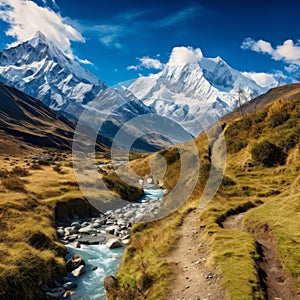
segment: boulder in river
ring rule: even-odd
[[[80,265],[79,267],[72,271],[73,276],[75,277],[79,277],[83,274],[85,273],[85,265]]]
[[[83,257],[78,254],[74,254],[66,263],[67,271],[70,272],[71,272],[76,269],[80,266],[85,266],[85,262],[83,258]]]
[[[70,282],[66,282],[63,286],[64,289],[67,290],[71,290],[77,288],[77,284],[74,282],[68,281]]]
[[[123,246],[119,239],[113,239],[115,238],[108,240],[106,244],[106,246],[110,249],[114,249],[123,247]]]

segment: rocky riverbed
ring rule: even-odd
[[[130,230],[133,224],[141,221],[146,216],[153,216],[158,213],[161,203],[161,199],[163,191],[152,186],[150,189],[145,189],[145,196],[141,198],[139,203],[131,203],[125,206],[90,218],[74,220],[68,224],[60,224],[57,228],[57,233],[60,241],[66,245],[69,251],[67,263],[68,276],[52,284],[51,287],[44,286],[44,291],[49,299],[105,299],[105,293],[103,285],[103,279],[105,275],[115,273],[122,255],[125,246],[130,244]]]
[[[75,247],[79,248],[81,244],[94,245],[105,244],[110,248],[116,248],[116,245],[110,240],[120,240],[119,246],[130,244],[130,229],[133,224],[141,221],[146,216],[152,216],[158,213],[161,203],[161,199],[151,200],[144,199],[139,203],[132,203],[122,208],[112,210],[98,216],[82,220],[76,220],[71,223],[64,226],[60,226],[56,229],[61,242],[65,244],[73,243]]]

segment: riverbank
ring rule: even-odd
[[[60,224],[57,228],[57,234],[63,244],[65,244],[69,252],[65,259],[70,259],[73,255],[82,257],[84,267],[75,265],[74,269],[69,271],[67,278],[63,279],[57,291],[57,287],[48,291],[48,296],[52,295],[53,299],[63,299],[64,295],[69,299],[105,299],[105,290],[103,284],[104,276],[110,274],[115,274],[122,257],[126,245],[130,244],[130,230],[133,224],[137,223],[145,216],[153,216],[159,209],[163,191],[150,184],[149,189],[145,189],[145,195],[140,199],[139,203],[131,203],[121,208],[109,211],[104,214],[95,215],[91,218],[75,219],[71,222]]]

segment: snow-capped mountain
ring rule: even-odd
[[[4,50],[0,53],[0,78],[7,83],[14,86],[33,97],[40,99],[48,106],[53,109],[65,111],[71,102],[75,102],[84,104],[92,100],[97,95],[100,90],[107,88],[107,85],[67,56],[40,32],[36,32],[38,33],[30,40],[15,47]]]
[[[84,114],[86,118],[86,122],[89,126],[98,131],[96,127],[99,119],[103,121],[103,125],[101,129],[101,134],[106,137],[112,140],[121,126],[128,121],[138,116],[149,114],[155,115],[155,109],[147,106],[139,100],[127,89],[115,89],[110,87],[87,70],[83,68],[76,62],[57,47],[40,32],[38,32],[32,39],[17,46],[4,50],[0,54],[0,81],[4,82],[41,101],[52,109],[57,110],[68,116],[79,118],[83,111],[87,110],[89,114]],[[152,135],[140,138],[136,145],[144,150],[154,150],[184,141],[179,134],[173,136],[173,143],[170,139]],[[144,135],[144,131],[151,133],[153,128],[152,124],[149,129],[146,123],[141,126],[132,129],[130,135],[139,137]],[[187,134],[183,129],[178,127],[185,135]]]
[[[232,111],[239,105],[263,93],[269,89],[277,85],[276,80],[270,81],[270,85],[262,87],[249,77],[232,68],[220,57],[214,58],[207,58],[203,57],[201,50],[183,47],[175,47],[172,51],[169,61],[164,67],[161,72],[145,77],[140,77],[127,88],[138,98],[142,100],[145,104],[155,108],[158,114],[169,118],[177,122],[188,131],[194,135],[197,135],[213,122],[217,120],[222,116]]]

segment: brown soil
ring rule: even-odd
[[[260,235],[255,237],[258,244],[261,256],[261,261],[258,263],[259,267],[262,271],[263,280],[265,281],[267,298],[269,300],[295,300],[300,299],[300,295],[290,288],[293,284],[293,278],[288,274],[284,271],[280,261],[277,256],[276,247],[275,241],[274,241],[269,232],[269,227],[266,223]],[[222,224],[224,228],[232,229],[243,230],[243,226],[242,221],[247,212],[243,212],[235,215],[229,216]]]
[[[206,261],[209,255],[209,249],[208,245],[199,242],[199,226],[197,226],[199,212],[196,210],[190,213],[186,216],[180,229],[179,230],[179,238],[175,248],[166,260],[173,265],[171,280],[172,284],[170,286],[168,295],[166,299],[171,300],[205,300],[226,300],[225,291],[220,288],[222,278],[217,272],[206,265]]]
[[[262,251],[263,261],[259,265],[262,270],[266,273],[266,282],[268,299],[285,300],[293,300],[300,299],[300,295],[298,295],[295,291],[291,289],[293,282],[293,278],[288,274],[284,271],[280,261],[277,256],[275,243],[270,234],[266,232],[257,239],[257,241],[261,247]]]

